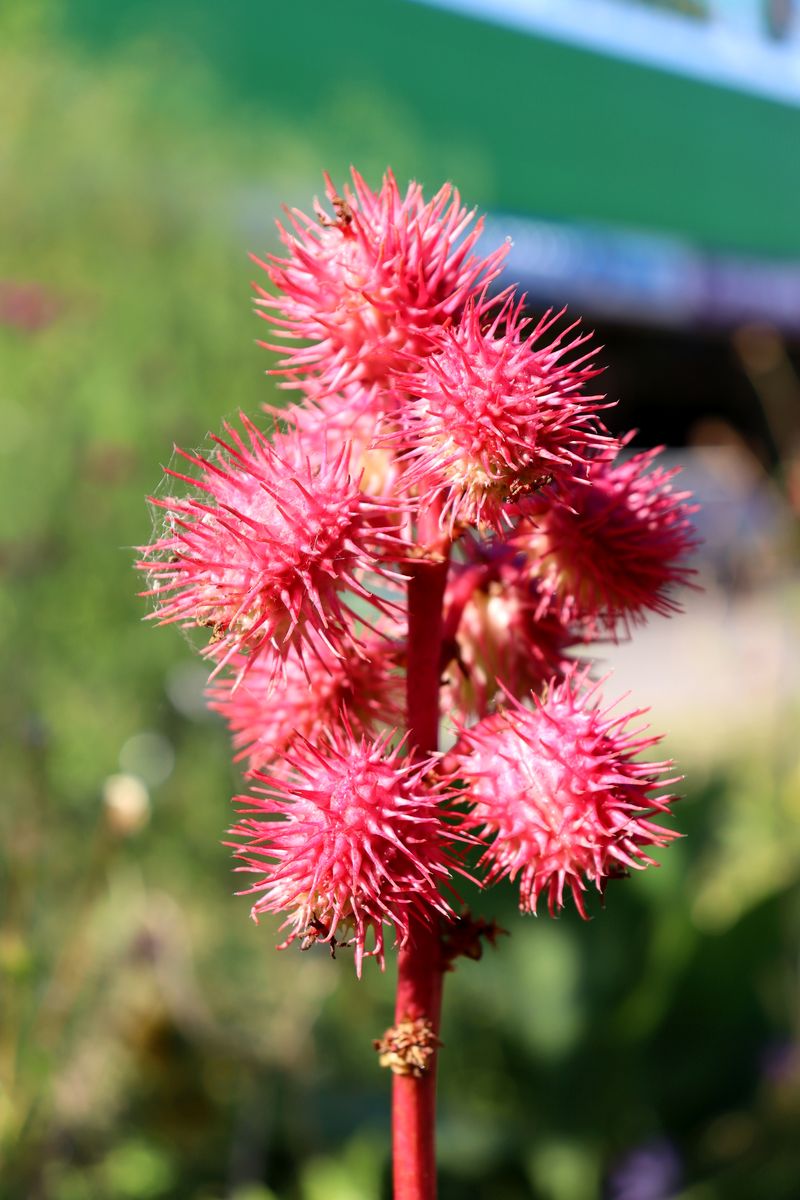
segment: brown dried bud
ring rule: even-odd
[[[419,1018],[415,1020],[406,1019],[386,1031],[383,1037],[374,1041],[374,1048],[378,1052],[380,1065],[390,1069],[396,1074],[421,1078],[430,1068],[437,1048],[442,1044],[434,1032],[432,1024],[427,1018]]]

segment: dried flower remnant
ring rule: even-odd
[[[442,1044],[435,1033],[432,1023],[424,1018],[411,1019],[407,1018],[386,1031],[383,1037],[374,1041],[374,1048],[378,1054],[380,1066],[389,1069],[395,1074],[420,1078],[431,1068],[437,1050]]]
[[[462,732],[460,776],[468,786],[475,824],[484,838],[493,839],[483,858],[491,882],[503,877],[520,880],[520,909],[535,912],[540,896],[545,896],[551,916],[563,906],[565,890],[570,890],[579,913],[586,918],[584,895],[587,879],[602,891],[608,879],[630,869],[640,869],[655,862],[642,847],[668,845],[678,834],[648,819],[652,814],[670,814],[670,797],[650,794],[676,780],[660,781],[670,762],[642,762],[636,757],[660,740],[627,725],[641,716],[641,711],[613,717],[610,708],[600,708],[598,685],[586,686],[585,673],[574,672],[529,709],[510,697],[507,709]]]
[[[356,971],[360,975],[364,957],[375,956],[383,966],[385,951],[384,926],[390,926],[399,945],[407,942],[413,921],[428,924],[451,914],[451,906],[439,890],[459,868],[455,850],[464,837],[444,785],[427,779],[433,760],[409,761],[402,746],[389,750],[390,734],[357,740],[348,729],[329,733],[327,744],[315,747],[303,742],[286,761],[288,772],[255,775],[259,785],[252,795],[237,798],[245,810],[256,813],[233,828],[244,870],[260,876],[244,894],[258,894],[251,913],[286,912],[287,946],[315,923],[327,931],[318,940],[329,941],[335,937],[354,947]]]
[[[276,435],[271,443],[243,416],[244,438],[227,424],[228,441],[215,437],[219,449],[213,458],[180,453],[200,470],[197,479],[169,471],[196,491],[187,498],[155,497],[153,503],[167,512],[166,531],[146,552],[140,566],[149,573],[157,607],[153,615],[161,621],[211,627],[214,641],[224,645],[209,648],[220,668],[236,654],[267,654],[277,667],[290,649],[314,648],[320,641],[336,654],[338,644],[349,643],[352,620],[341,597],[345,591],[378,604],[361,580],[361,572],[387,573],[379,558],[398,554],[399,543],[387,520],[386,505],[364,495],[349,470],[349,446],[343,445],[337,454],[310,460],[297,434]]]
[[[495,949],[499,936],[508,936],[509,931],[501,927],[495,920],[481,917],[474,917],[467,909],[457,915],[450,923],[443,939],[443,948],[447,971],[455,970],[455,962],[460,957],[465,957],[477,962],[482,958],[485,944]]]
[[[278,294],[257,287],[259,312],[277,327],[277,336],[289,341],[308,340],[312,344],[287,350],[280,369],[304,387],[306,375],[314,388],[321,383],[333,391],[350,382],[386,384],[392,371],[413,367],[422,353],[426,332],[456,317],[480,282],[487,283],[496,276],[506,252],[505,246],[480,259],[473,252],[483,224],[461,205],[458,193],[447,184],[426,204],[419,184],[412,183],[403,197],[391,172],[387,172],[379,192],[372,192],[357,171],[352,170],[353,185],[341,198],[326,175],[326,195],[335,212],[332,219],[319,207],[316,220],[293,208],[288,214],[290,231],[278,225],[288,256],[257,263],[266,270]]]

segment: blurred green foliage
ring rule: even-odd
[[[148,628],[131,563],[150,528],[143,501],[175,443],[195,445],[228,414],[274,399],[248,306],[247,248],[263,249],[281,193],[293,197],[315,186],[319,151],[288,127],[228,113],[200,66],[184,60],[172,72],[140,50],[97,65],[48,38],[48,5],[11,4],[0,19],[0,313],[3,502],[0,506],[3,743],[0,860],[0,1197],[13,1200],[371,1200],[388,1195],[389,1080],[377,1069],[370,1042],[390,1021],[392,980],[371,970],[359,985],[345,953],[275,953],[276,924],[251,925],[222,842],[238,780],[224,731],[202,709],[203,671],[175,631]],[[441,1200],[591,1200],[596,1197],[702,1200],[793,1200],[800,1181],[797,940],[800,929],[800,763],[788,713],[785,727],[772,730],[769,757],[740,749],[728,762],[693,772],[679,822],[689,836],[665,853],[663,869],[610,888],[608,912],[592,920],[519,920],[510,888],[465,899],[512,931],[481,964],[463,963],[448,980],[441,1082]]]

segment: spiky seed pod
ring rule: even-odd
[[[391,497],[400,472],[393,451],[384,445],[382,436],[393,426],[388,414],[395,406],[390,390],[375,386],[365,387],[359,384],[348,384],[339,392],[329,392],[316,388],[311,390],[306,404],[294,406],[280,412],[280,417],[300,433],[304,444],[312,455],[318,457],[336,450],[347,440],[351,446],[351,471],[359,480],[360,489],[366,494],[376,497]]]
[[[469,303],[459,323],[443,330],[432,340],[429,353],[413,372],[396,376],[396,385],[410,393],[405,409],[407,485],[415,488],[424,508],[441,496],[442,525],[451,528],[473,524],[508,532],[508,505],[528,496],[557,476],[573,473],[585,463],[588,454],[608,446],[612,440],[596,417],[603,397],[583,394],[587,384],[599,371],[592,363],[594,351],[583,349],[590,335],[574,334],[574,325],[542,343],[562,314],[547,313],[535,326],[523,314],[524,300],[507,299],[488,321],[480,301]]]
[[[290,349],[278,368],[286,375],[311,374],[334,391],[349,382],[386,383],[392,371],[407,368],[421,348],[426,332],[456,316],[478,284],[496,277],[507,248],[503,247],[482,258],[472,254],[483,224],[461,205],[459,194],[447,184],[426,204],[419,184],[411,183],[403,197],[391,172],[387,173],[378,192],[371,191],[356,170],[352,171],[353,186],[340,197],[326,175],[326,195],[333,211],[331,216],[318,207],[316,220],[293,208],[288,214],[291,229],[279,228],[288,256],[257,263],[265,269],[278,292],[277,296],[257,286],[259,313],[277,327],[277,336],[289,341],[310,340],[312,344]]]
[[[246,864],[238,869],[259,877],[243,894],[257,894],[251,914],[286,912],[284,927],[290,930],[284,946],[298,939],[354,946],[356,971],[360,975],[364,957],[374,956],[383,967],[387,925],[400,945],[407,943],[412,919],[429,923],[452,912],[450,904],[439,892],[458,868],[453,849],[464,838],[451,814],[445,785],[429,782],[433,761],[402,760],[403,746],[389,750],[390,733],[358,741],[347,727],[337,732],[330,731],[320,748],[301,741],[288,761],[289,773],[255,775],[260,784],[252,795],[237,797],[244,810],[257,815],[243,819],[231,832],[239,843],[236,854]]]
[[[352,618],[341,598],[345,590],[377,604],[360,579],[361,571],[386,572],[379,559],[400,551],[397,535],[389,527],[386,504],[364,495],[349,468],[349,446],[312,460],[297,433],[277,434],[271,442],[242,415],[243,436],[226,423],[227,440],[216,438],[216,454],[205,457],[179,452],[198,469],[196,478],[168,471],[194,489],[186,498],[157,497],[152,502],[167,513],[166,530],[146,551],[140,567],[148,572],[157,606],[153,616],[161,622],[205,625],[213,630],[213,643],[207,650],[220,668],[236,654],[255,656],[264,651],[277,666],[290,650],[324,644],[335,654],[340,643],[352,644]]]
[[[444,654],[450,658],[445,667],[444,704],[458,721],[485,717],[506,688],[511,694],[540,693],[547,682],[563,677],[574,665],[567,652],[587,640],[578,624],[565,624],[556,608],[546,605],[542,611],[542,597],[536,580],[521,570],[519,556],[505,544],[485,547],[473,542],[473,551],[467,562],[453,565],[445,598],[445,635]]]
[[[613,461],[604,456],[590,464],[582,478],[561,480],[535,498],[528,520],[521,524],[513,544],[527,556],[530,569],[537,576],[545,603],[557,604],[565,620],[590,619],[601,631],[642,621],[648,612],[668,615],[681,610],[673,591],[690,583],[694,571],[685,565],[685,558],[696,548],[698,540],[691,519],[690,493],[672,490],[672,481],[679,470],[652,466],[662,449],[658,448]]]
[[[579,913],[585,918],[584,894],[587,879],[602,892],[608,878],[655,863],[642,847],[667,845],[678,834],[648,819],[655,813],[669,814],[671,797],[651,794],[676,780],[659,781],[671,763],[638,761],[637,756],[660,740],[645,735],[643,728],[628,728],[641,714],[641,710],[616,717],[599,703],[598,685],[586,686],[586,674],[575,671],[529,709],[510,697],[507,709],[462,732],[459,748],[461,765],[453,767],[467,785],[475,825],[491,843],[483,858],[490,882],[506,877],[519,880],[521,910],[536,912],[538,900],[544,894],[551,916],[563,906],[565,892],[570,890]]]
[[[371,732],[382,726],[396,726],[401,721],[403,684],[397,665],[404,648],[383,637],[367,635],[358,652],[341,657],[333,655],[323,644],[317,647],[315,653],[302,658],[295,649],[288,653],[278,678],[273,664],[261,655],[247,671],[247,662],[237,655],[224,675],[217,676],[207,691],[209,706],[224,717],[232,732],[238,760],[245,759],[251,772],[276,762],[302,739],[316,745],[344,715],[356,734]]]

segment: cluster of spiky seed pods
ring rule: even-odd
[[[638,726],[639,712],[614,716],[602,702],[586,661],[590,643],[624,636],[648,614],[675,610],[674,588],[689,581],[685,558],[695,544],[687,495],[672,489],[672,473],[653,464],[654,452],[634,454],[603,425],[604,398],[592,391],[598,370],[589,337],[558,314],[532,321],[521,298],[495,287],[506,248],[479,256],[480,225],[448,186],[427,203],[416,183],[403,196],[389,173],[376,193],[355,173],[341,196],[327,180],[327,204],[310,217],[292,209],[281,232],[286,255],[262,262],[272,288],[257,288],[257,309],[270,323],[290,404],[255,423],[243,414],[205,454],[184,454],[183,493],[153,499],[164,520],[142,559],[158,620],[208,628],[209,704],[227,719],[252,784],[231,835],[257,913],[282,912],[290,941],[351,945],[359,974],[366,955],[383,962],[386,945],[407,943],[414,923],[446,923],[458,911],[457,875],[466,874],[486,886],[506,877],[519,883],[521,909],[558,911],[568,893],[585,916],[587,883],[602,891],[608,879],[652,862],[647,848],[666,845],[676,834],[651,818],[669,812],[667,765],[640,757],[656,742]],[[448,729],[448,751],[414,744],[413,687],[404,706],[404,678],[410,653],[405,581],[414,566],[427,562],[448,570],[436,645],[440,710]]]

